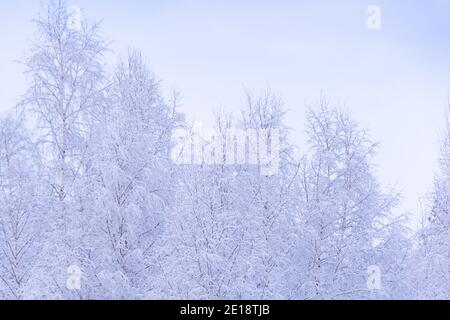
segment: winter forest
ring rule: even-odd
[[[34,23],[36,35],[23,57],[18,57],[26,73],[27,88],[17,106],[0,116],[0,299],[281,299],[289,300],[380,299],[450,299],[450,133],[441,140],[440,166],[424,209],[426,221],[420,230],[411,230],[408,214],[393,213],[401,201],[401,192],[382,185],[378,179],[375,158],[380,146],[347,110],[323,96],[307,112],[306,127],[301,129],[307,137],[308,147],[300,157],[295,152],[285,120],[286,112],[281,96],[266,87],[257,93],[243,92],[245,103],[239,115],[222,110],[215,112],[214,134],[194,145],[191,133],[196,130],[180,111],[182,92],[167,96],[160,89],[159,80],[148,67],[144,55],[133,49],[114,66],[104,56],[112,53],[99,25],[86,20],[76,21],[64,0],[47,1]],[[232,131],[245,134],[228,139],[228,146],[222,145]],[[225,157],[225,148],[236,152],[236,158]],[[262,152],[269,156],[268,160],[261,159]]]

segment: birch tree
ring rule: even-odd
[[[49,218],[52,224],[52,235],[48,243],[46,259],[50,259],[54,262],[43,262],[42,276],[47,278],[48,288],[42,292],[58,297],[71,296],[72,292],[66,290],[66,268],[72,265],[81,264],[77,251],[85,251],[89,249],[78,247],[85,224],[84,217],[75,206],[74,184],[83,172],[92,112],[103,105],[105,82],[103,60],[107,49],[105,40],[100,36],[98,25],[90,25],[84,20],[80,22],[79,28],[73,28],[73,13],[64,0],[50,1],[43,9],[39,18],[35,21],[38,29],[37,36],[24,62],[28,79],[28,89],[21,104],[36,124],[36,132],[37,142],[46,158],[45,166],[48,183],[53,191],[53,196]]]
[[[349,115],[346,111],[336,108],[330,108],[326,101],[322,101],[317,111],[309,110],[307,117],[307,134],[309,139],[310,151],[308,159],[304,162],[302,175],[303,199],[301,203],[301,217],[305,224],[306,236],[301,236],[305,242],[302,246],[308,249],[307,281],[303,285],[302,295],[316,299],[349,298],[366,298],[369,294],[366,282],[366,272],[368,267],[377,264],[374,258],[374,242],[377,238],[377,224],[381,223],[386,215],[390,214],[392,208],[397,202],[396,194],[386,195],[382,193],[380,186],[374,175],[373,157],[378,144],[371,142],[367,135]]]
[[[159,271],[158,258],[159,241],[165,226],[168,212],[173,206],[173,181],[170,155],[172,132],[181,118],[174,105],[167,104],[160,91],[159,83],[145,64],[141,54],[136,51],[132,51],[117,67],[111,89],[108,93],[110,107],[98,116],[99,120],[95,126],[95,140],[89,150],[91,163],[79,193],[88,195],[85,209],[95,212],[94,231],[98,240],[95,250],[97,268],[95,273],[101,287],[100,297],[106,297],[116,299],[129,297],[144,298],[154,290],[156,275]]]
[[[425,219],[422,229],[418,231],[417,238],[420,244],[415,254],[416,261],[420,262],[414,265],[418,272],[412,272],[413,279],[415,279],[418,297],[425,299],[449,299],[450,281],[450,248],[448,244],[450,239],[450,161],[450,122],[447,120],[447,127],[443,135],[440,146],[439,169],[435,176],[433,189],[429,196],[426,210],[424,214]]]
[[[47,198],[42,187],[39,169],[39,155],[33,145],[23,124],[11,116],[7,116],[0,119],[0,253],[0,296],[4,299],[25,299],[33,289],[30,279],[34,276],[34,269],[36,265],[36,261],[41,251],[43,230],[45,232],[45,224],[44,213],[46,208]]]

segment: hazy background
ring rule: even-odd
[[[303,134],[305,105],[313,105],[323,92],[330,101],[346,105],[356,119],[365,127],[369,127],[373,139],[381,142],[381,148],[377,160],[381,182],[386,185],[395,185],[403,191],[404,200],[400,210],[411,211],[417,218],[420,212],[419,200],[429,191],[437,165],[438,140],[442,133],[450,90],[450,2],[444,0],[422,1],[325,1],[166,1],[130,0],[126,1],[80,0],[69,2],[80,6],[90,21],[102,20],[103,34],[113,41],[112,48],[117,54],[125,54],[129,47],[141,49],[168,94],[173,89],[181,90],[183,98],[182,111],[188,114],[190,120],[201,120],[206,127],[211,120],[212,109],[220,106],[236,111],[243,104],[243,89],[263,89],[268,85],[282,96],[288,110],[287,123],[292,129],[292,139],[301,147],[305,144]],[[13,107],[25,90],[25,80],[22,74],[23,67],[13,61],[22,58],[36,29],[30,21],[38,15],[40,4],[35,0],[5,0],[0,2],[0,112]],[[368,6],[374,4],[381,8],[381,30],[369,30],[366,25]]]

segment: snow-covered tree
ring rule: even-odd
[[[268,88],[257,95],[247,93],[246,105],[238,126],[245,130],[254,130],[258,138],[258,163],[256,167],[245,167],[239,184],[247,186],[248,206],[246,220],[250,229],[251,247],[248,259],[250,266],[246,276],[247,286],[246,298],[257,297],[261,299],[276,299],[285,298],[291,283],[287,275],[291,267],[288,259],[294,247],[295,233],[295,200],[297,191],[294,183],[299,170],[292,156],[293,147],[288,140],[289,131],[284,122],[285,111],[283,103],[280,98]],[[271,148],[270,156],[265,160],[261,153],[261,149]],[[268,175],[264,174],[264,169],[268,167],[277,168]],[[250,151],[256,149],[250,145]]]
[[[172,167],[170,156],[172,141],[172,132],[181,118],[175,107],[165,102],[160,91],[159,84],[144,62],[140,53],[134,50],[117,68],[111,88],[108,92],[109,107],[99,114],[94,130],[95,139],[91,144],[89,151],[90,164],[79,188],[79,193],[88,195],[83,205],[83,211],[92,212],[94,217],[92,230],[97,240],[86,239],[94,242],[97,246],[92,250],[95,256],[96,274],[103,291],[98,292],[100,297],[117,298],[143,298],[153,290],[155,274],[159,272],[158,260],[158,241],[164,229],[167,212],[172,209],[173,203]]]
[[[4,299],[24,299],[34,289],[30,285],[30,278],[34,277],[34,269],[38,257],[41,251],[42,235],[45,230],[45,221],[44,216],[48,198],[46,198],[42,187],[39,169],[39,155],[31,140],[25,127],[22,122],[9,115],[0,119],[0,253],[0,297]]]
[[[374,255],[374,248],[377,237],[377,225],[381,224],[397,201],[396,196],[383,194],[374,174],[373,156],[375,155],[377,144],[371,142],[364,130],[360,129],[357,123],[342,109],[329,107],[326,101],[322,101],[317,111],[309,110],[307,117],[307,133],[309,140],[310,152],[302,167],[301,182],[302,189],[300,207],[300,218],[303,222],[301,247],[309,249],[307,255],[303,257],[308,262],[304,271],[307,276],[299,292],[299,297],[319,299],[366,298],[370,297],[366,282],[367,267],[379,264]]]
[[[284,293],[286,262],[284,258],[289,252],[293,228],[289,211],[292,200],[291,188],[295,171],[291,171],[289,146],[285,140],[287,131],[282,124],[283,111],[280,99],[268,91],[253,99],[250,95],[241,120],[224,113],[218,113],[212,135],[202,140],[202,145],[193,151],[200,152],[202,156],[192,155],[201,161],[180,167],[177,208],[173,216],[169,240],[172,249],[167,254],[168,273],[182,275],[183,281],[168,278],[169,291],[179,298],[209,298],[222,299],[263,298],[282,298]],[[267,159],[256,157],[253,163],[249,159],[260,153],[267,145],[260,149],[258,144],[267,144],[274,146],[281,145],[280,150],[272,149]],[[276,169],[271,176],[264,176],[264,167],[270,166],[277,161]],[[278,138],[282,141],[270,141]]]
[[[429,205],[424,215],[424,220],[422,229],[417,232],[418,247],[415,251],[415,270],[410,270],[416,285],[416,298],[427,299],[450,299],[450,293],[450,199],[450,120],[448,120],[446,129],[441,144],[439,163],[439,171],[435,177],[433,190],[429,196]]]
[[[231,165],[226,165],[222,150],[224,139],[228,130],[232,128],[232,121],[230,116],[223,114],[218,114],[213,134],[217,140],[202,140],[202,132],[194,132],[193,140],[198,138],[198,145],[190,155],[197,159],[194,163],[188,163],[177,167],[176,209],[169,216],[170,223],[166,231],[163,266],[163,280],[166,284],[164,289],[168,297],[186,299],[224,299],[241,297],[244,271],[248,266],[242,263],[249,226],[242,225],[245,197],[244,190],[237,183],[238,170]],[[211,152],[207,157],[216,158],[217,163],[211,164],[203,156],[207,149]],[[184,146],[188,148],[192,141],[188,139]],[[215,144],[214,148],[209,144]]]
[[[76,206],[76,195],[73,188],[77,180],[84,170],[86,152],[88,145],[92,112],[104,106],[105,82],[103,59],[107,50],[105,41],[99,34],[98,25],[88,25],[86,21],[81,21],[78,29],[73,26],[74,13],[64,0],[49,2],[44,8],[41,16],[35,21],[38,28],[37,37],[24,61],[29,85],[21,105],[36,125],[36,140],[45,158],[44,166],[48,182],[54,194],[50,204],[48,218],[52,225],[43,257],[49,261],[42,261],[41,275],[46,278],[47,288],[40,291],[46,296],[63,297],[71,296],[74,292],[68,292],[66,288],[66,270],[69,266],[80,264],[81,252],[89,249],[79,247],[86,221]]]
[[[103,106],[105,83],[103,60],[107,49],[105,41],[99,34],[99,29],[97,25],[90,26],[84,20],[81,25],[81,29],[72,28],[70,22],[72,17],[68,5],[62,0],[49,2],[42,15],[36,22],[38,33],[29,53],[24,61],[29,82],[29,87],[21,104],[32,114],[37,124],[38,141],[45,150],[48,158],[50,178],[55,194],[61,201],[70,196],[70,187],[82,168],[83,157],[86,146],[86,140],[89,133],[90,115],[94,110]]]

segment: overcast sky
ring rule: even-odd
[[[441,0],[421,1],[344,1],[217,1],[79,0],[70,3],[79,5],[90,21],[102,20],[102,33],[113,41],[112,48],[117,54],[124,54],[129,47],[141,49],[158,78],[162,79],[164,91],[180,90],[183,96],[182,111],[186,112],[191,120],[200,120],[207,126],[213,108],[221,106],[236,111],[242,104],[244,88],[257,90],[269,86],[282,96],[288,110],[287,123],[292,129],[292,139],[302,147],[304,139],[303,133],[305,105],[315,103],[323,92],[331,102],[345,104],[357,120],[364,126],[370,128],[372,138],[380,142],[381,146],[377,161],[381,181],[386,185],[396,185],[403,190],[404,201],[401,210],[411,210],[417,217],[419,198],[430,190],[437,163],[438,141],[444,126],[444,117],[450,91],[450,1]],[[35,31],[31,21],[39,11],[39,0],[5,0],[0,2],[0,71],[0,110],[7,110],[17,102],[25,87],[22,67],[13,61],[22,58]],[[367,29],[367,8],[374,3],[381,9],[381,30]]]

